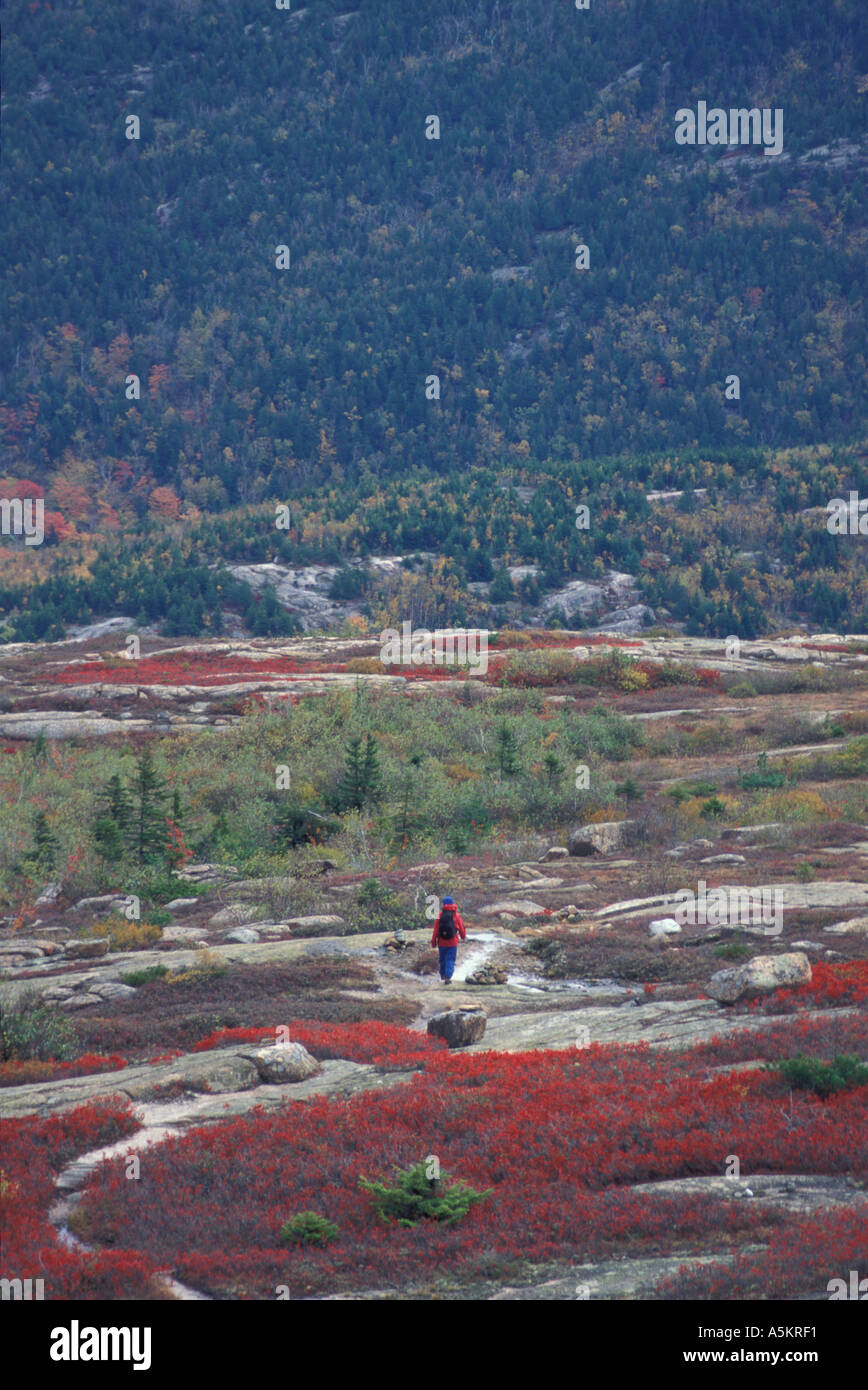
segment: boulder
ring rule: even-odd
[[[774,832],[784,829],[783,823],[765,823],[753,826],[739,826],[723,829],[720,833],[720,839],[725,842],[730,840],[747,841],[762,837],[768,832]]]
[[[106,980],[90,985],[90,993],[98,995],[102,999],[118,999],[130,997],[136,993],[135,988],[122,982],[111,980]]]
[[[663,918],[652,920],[649,924],[649,932],[652,937],[664,937],[668,935],[680,934],[683,931],[681,925],[673,918]]]
[[[450,1048],[462,1047],[479,1041],[485,1032],[487,1017],[485,1010],[480,1006],[466,1006],[461,1008],[440,1013],[429,1018],[427,1025],[427,1034],[445,1039]]]
[[[161,943],[170,943],[178,945],[193,945],[198,943],[202,937],[202,929],[189,927],[171,926],[163,929]]]
[[[548,849],[538,862],[542,863],[546,863],[567,858],[569,853],[567,847],[559,847],[555,846]]]
[[[60,895],[63,886],[60,882],[52,882],[46,885],[36,900],[35,906],[45,906],[54,903]]]
[[[258,942],[260,938],[259,932],[250,927],[237,927],[227,933],[224,941],[241,944],[252,944]]]
[[[97,957],[107,954],[109,950],[109,938],[93,938],[82,940],[74,940],[67,943],[65,950],[67,957],[71,959],[88,959]]]
[[[257,913],[254,907],[239,903],[233,903],[219,910],[209,919],[208,927],[215,929],[240,926],[256,917]]]
[[[793,952],[775,956],[758,956],[738,967],[714,973],[704,992],[721,1003],[731,1004],[741,1000],[759,997],[783,987],[791,988],[810,983],[812,975],[810,963],[804,952]]]
[[[567,850],[571,856],[587,856],[593,854],[610,854],[627,847],[634,839],[638,824],[634,819],[615,822],[603,822],[582,826],[572,831],[568,839]]]
[[[479,910],[479,915],[490,916],[510,915],[524,917],[530,917],[542,915],[546,912],[545,908],[537,903],[529,900],[516,899],[516,900],[503,901],[483,907]]]
[[[174,899],[166,904],[166,910],[174,913],[196,906],[201,900],[197,897],[192,898],[180,898]]]
[[[704,865],[727,864],[742,864],[746,862],[745,856],[733,853],[723,853],[716,855],[704,858],[700,860],[700,864]]]
[[[121,911],[127,906],[127,898],[116,894],[98,896],[84,898],[75,903],[71,910],[75,912],[85,909],[95,912],[100,912],[104,910],[114,910]]]
[[[88,991],[79,993],[74,993],[57,999],[57,1008],[66,1011],[72,1011],[98,1004],[103,1002],[100,996]]]
[[[268,1045],[242,1055],[254,1064],[262,1081],[267,1083],[280,1084],[300,1082],[318,1074],[322,1071],[321,1063],[314,1058],[301,1043],[291,1043]]]

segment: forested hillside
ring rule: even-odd
[[[840,450],[864,436],[868,21],[861,1],[593,0],[586,12],[563,0],[367,0],[351,11],[325,0],[287,11],[266,0],[129,4],[10,1],[6,7],[3,192],[7,229],[0,353],[3,495],[46,496],[48,544],[38,558],[17,544],[0,548],[7,612],[22,610],[21,588],[50,577],[64,548],[77,578],[89,575],[99,543],[151,523],[170,525],[184,564],[220,558],[208,528],[217,513],[303,498],[292,538],[240,522],[227,529],[270,557],[305,544],[304,516],[315,510],[326,530],[308,529],[306,557],[353,554],[341,513],[375,506],[416,478],[446,499],[446,530],[427,521],[398,538],[394,521],[361,542],[390,549],[448,544],[462,582],[488,579],[491,562],[537,562],[554,580],[596,559],[638,571],[647,542],[645,486],[710,486],[735,502],[755,483],[771,509],[814,507],[864,478],[861,455]],[[783,111],[783,151],[676,144],[675,112],[698,102]],[[835,547],[819,537],[822,593],[786,593],[782,609],[824,621],[853,620],[868,601]],[[501,479],[545,484],[557,516],[522,539],[490,528]],[[768,596],[758,589],[752,607],[702,586],[713,626],[741,613],[756,628]],[[463,480],[475,468],[487,522],[462,530]],[[573,498],[600,503],[585,538],[572,530]],[[786,449],[831,445],[805,472]]]

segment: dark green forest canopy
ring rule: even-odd
[[[3,191],[8,221],[0,357],[8,472],[49,482],[66,454],[94,460],[107,481],[121,459],[149,486],[167,486],[211,513],[327,481],[451,472],[466,465],[600,458],[613,453],[728,444],[775,446],[856,437],[864,422],[865,161],[802,156],[822,145],[858,145],[865,131],[867,15],[861,1],[594,0],[586,13],[564,0],[361,0],[352,11],[322,0],[285,12],[268,1],[9,4],[6,14]],[[784,111],[784,158],[674,144],[674,112],[701,99],[720,106],[772,106]],[[126,372],[141,376],[141,400],[125,400]],[[724,399],[728,374],[741,377],[741,401]],[[125,138],[126,115],[140,117],[141,140]],[[425,139],[426,116],[440,117],[440,140]],[[426,377],[440,376],[440,400],[425,399]],[[590,270],[576,270],[576,245],[589,246]],[[290,247],[290,269],[275,269],[277,246]]]

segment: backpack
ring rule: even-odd
[[[443,910],[440,915],[438,923],[438,938],[442,940],[451,940],[456,934],[457,928],[455,927],[454,914]]]

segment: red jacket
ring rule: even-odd
[[[466,930],[462,919],[455,905],[448,905],[442,908],[442,912],[449,912],[453,914],[454,920],[454,927],[452,936],[448,939],[441,938],[438,934],[440,915],[434,922],[431,944],[442,948],[457,947],[459,943],[459,939],[466,940]]]

